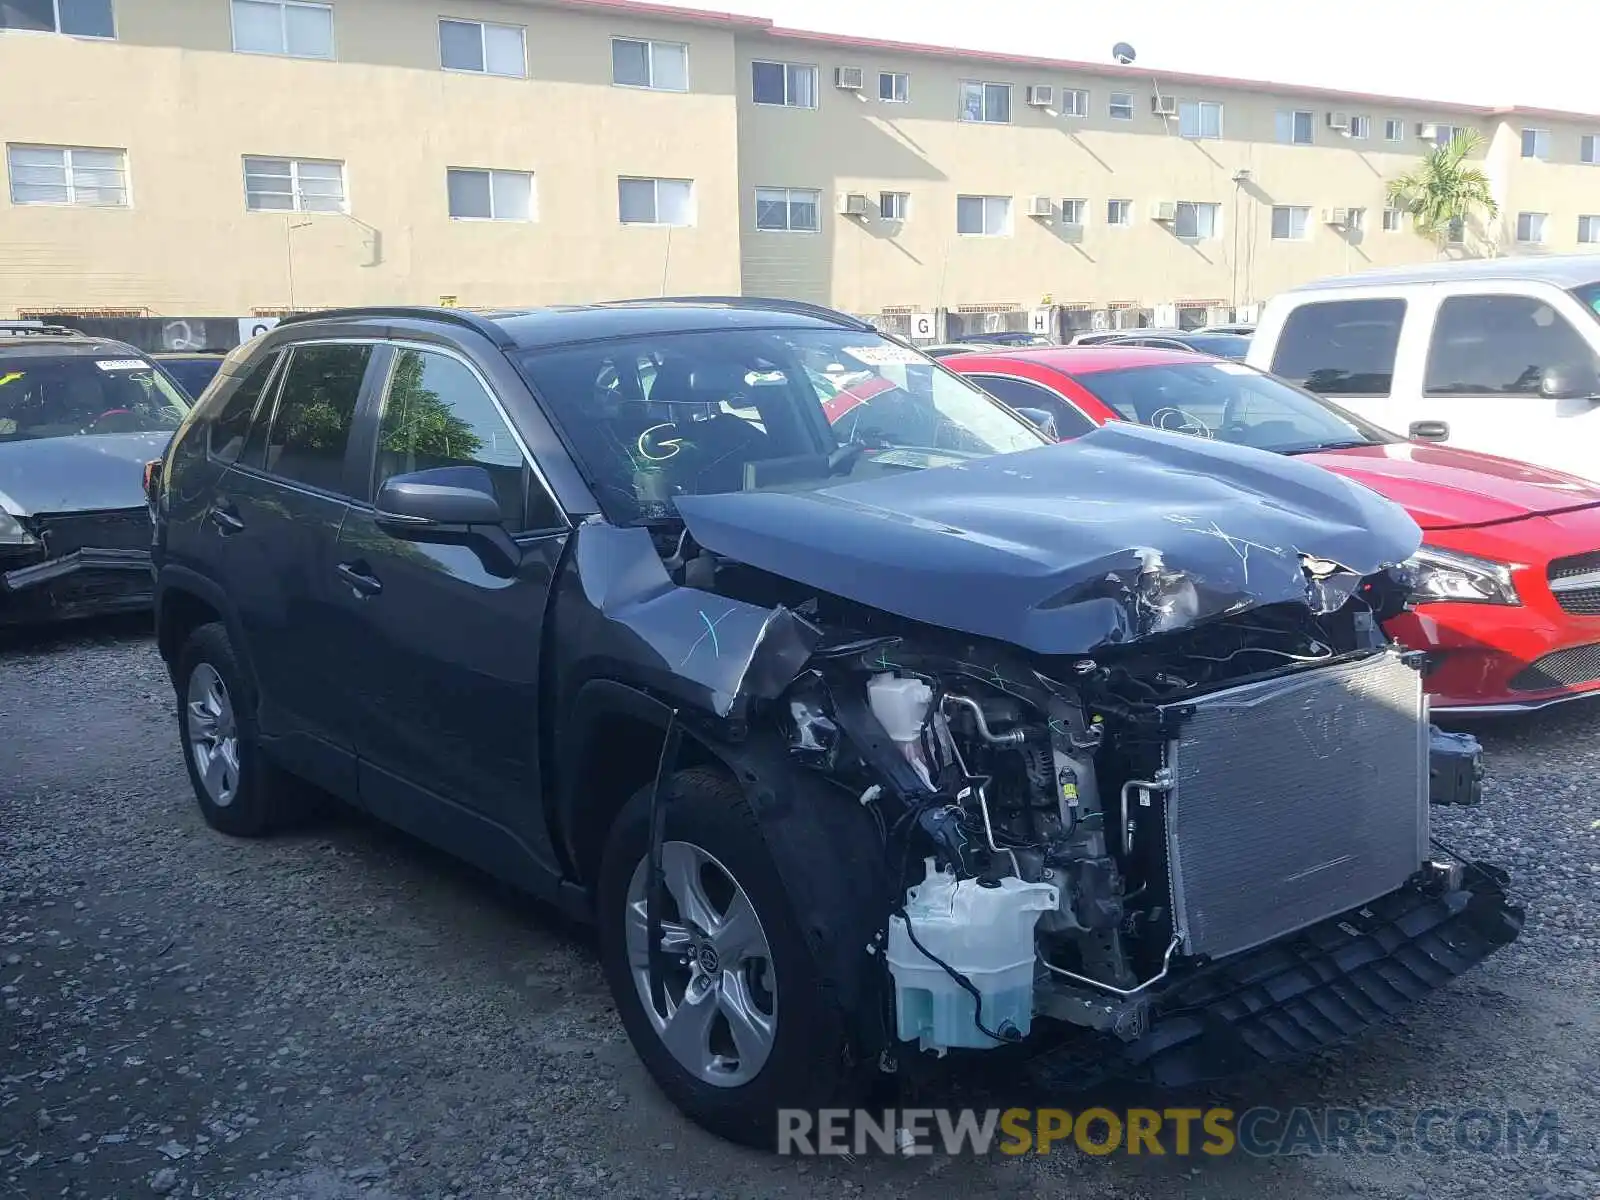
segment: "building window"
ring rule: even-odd
[[[682,179],[624,178],[618,180],[619,216],[621,223],[683,227],[694,225],[693,181]]]
[[[959,235],[972,236],[1001,237],[1010,235],[1012,200],[1010,196],[985,196],[963,195],[957,197],[957,231]]]
[[[1133,201],[1126,199],[1113,199],[1108,201],[1107,208],[1107,225],[1111,227],[1129,227],[1133,222]]]
[[[20,30],[63,34],[73,36],[112,39],[116,36],[111,0],[8,0],[0,5],[0,29]]]
[[[612,38],[613,81],[615,85],[678,92],[688,92],[687,60],[689,47],[682,43]]]
[[[1578,220],[1578,242],[1584,244],[1600,244],[1600,215],[1581,215]]]
[[[1449,146],[1455,139],[1466,131],[1463,127],[1439,124],[1434,124],[1432,140],[1435,145],[1442,147]]]
[[[961,86],[961,108],[959,116],[961,121],[988,123],[1009,123],[1011,119],[1012,88],[1010,84],[978,81],[962,81]]]
[[[903,192],[881,192],[879,198],[879,212],[880,218],[886,221],[903,221],[907,218],[909,210],[909,193]]]
[[[1179,201],[1176,206],[1174,233],[1180,238],[1194,240],[1206,240],[1215,238],[1218,233],[1220,204],[1212,203]]]
[[[1223,104],[1214,102],[1194,101],[1184,101],[1179,104],[1179,130],[1182,137],[1196,139],[1218,139],[1222,138]]]
[[[1600,135],[1585,135],[1581,138],[1580,147],[1580,161],[1586,164],[1600,164]]]
[[[879,72],[879,97],[881,101],[900,103],[909,102],[909,77],[907,73]]]
[[[1108,114],[1110,118],[1120,120],[1132,120],[1134,115],[1134,105],[1132,93],[1122,92],[1114,92],[1109,95],[1108,106]]]
[[[440,59],[444,70],[469,72],[519,78],[526,77],[525,31],[522,27],[460,20],[440,19],[439,25]]]
[[[752,62],[753,101],[758,104],[812,109],[817,107],[817,70],[816,66],[765,61]]]
[[[1279,142],[1308,145],[1313,143],[1314,113],[1309,111],[1280,111],[1275,114],[1276,137]]]
[[[532,173],[515,171],[450,168],[447,172],[449,215],[457,220],[534,221],[534,181]]]
[[[233,47],[236,52],[325,59],[333,58],[333,14],[331,6],[287,0],[232,0]]]
[[[125,207],[129,204],[125,150],[102,149],[24,145],[9,145],[7,149],[11,201],[19,205],[64,205],[106,207]]]
[[[1347,219],[1345,227],[1346,233],[1362,234],[1366,231],[1366,210],[1362,208],[1352,208],[1347,210]]]
[[[1273,206],[1271,214],[1271,239],[1276,240],[1305,240],[1308,236],[1309,208],[1296,206]]]
[[[1370,137],[1371,125],[1370,117],[1365,115],[1351,115],[1349,129],[1349,136],[1354,139],[1365,140]]]
[[[813,189],[759,188],[755,190],[756,208],[756,229],[766,231],[815,232],[820,231],[820,192]]]
[[[1069,198],[1061,200],[1061,224],[1069,226],[1082,226],[1086,224],[1087,214],[1087,200],[1079,198]]]
[[[343,162],[327,160],[301,160],[245,156],[244,163],[247,210],[255,211],[345,212],[346,208]]]
[[[1544,242],[1547,214],[1535,212],[1521,212],[1517,214],[1516,231],[1516,239],[1519,243],[1540,244]]]
[[[1521,134],[1521,158],[1549,159],[1550,131],[1541,129],[1522,129]]]
[[[1090,96],[1087,89],[1072,89],[1062,89],[1060,113],[1064,116],[1078,118],[1086,118],[1089,114]]]
[[[1382,227],[1385,232],[1397,232],[1403,228],[1405,213],[1402,209],[1388,207],[1383,210]]]
[[[1404,140],[1405,134],[1405,120],[1394,118],[1385,119],[1384,132],[1385,140],[1391,142],[1399,142]]]
[[[1446,229],[1446,240],[1448,244],[1459,245],[1465,243],[1465,222],[1463,218],[1457,217],[1449,220]]]

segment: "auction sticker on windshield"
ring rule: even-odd
[[[96,366],[103,371],[107,372],[148,369],[148,364],[141,360],[135,359],[122,359],[120,360],[96,360]]]
[[[902,365],[917,365],[925,362],[924,358],[918,351],[886,343],[880,345],[842,348],[842,352],[861,362],[871,366]]]

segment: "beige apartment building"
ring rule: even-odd
[[[1144,70],[904,45],[778,29],[765,20],[616,0],[14,0],[1,7],[0,126],[8,185],[0,199],[0,315],[55,312],[242,316],[335,305],[438,302],[483,306],[664,294],[762,294],[829,304],[929,336],[1025,325],[1043,310],[1053,326],[1185,321],[1250,310],[1275,291],[1313,277],[1446,255],[1600,251],[1600,116],[1486,109]],[[1441,251],[1384,206],[1385,184],[1458,127],[1484,134],[1483,163],[1503,212]]]

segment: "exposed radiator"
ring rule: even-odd
[[[1418,869],[1428,852],[1428,725],[1420,674],[1390,651],[1372,657],[1219,691],[1173,708],[1193,709],[1167,753],[1174,784],[1166,796],[1167,834],[1174,911],[1186,953],[1217,957],[1241,951],[1363,904],[1400,886]]]

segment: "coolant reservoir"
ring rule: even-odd
[[[972,879],[957,881],[953,874],[937,870],[929,857],[924,881],[908,891],[904,909],[917,939],[924,948],[970,981],[982,997],[982,1022],[990,1031],[1001,1032],[1008,1026],[1024,1037],[1031,1028],[1035,966],[1034,925],[1042,912],[1057,908],[1057,887],[1044,883],[1028,883],[1011,876],[989,887]],[[902,1040],[919,1039],[922,1048],[943,1051],[949,1047],[992,1048],[1000,1043],[977,1028],[977,1007],[971,994],[912,942],[904,918],[891,916],[886,958],[895,983],[898,1034]]]

